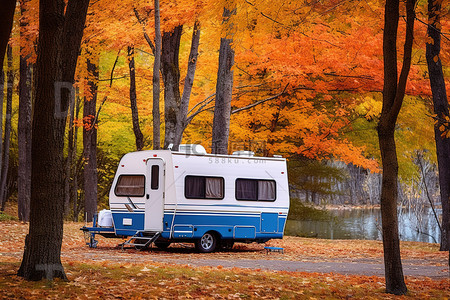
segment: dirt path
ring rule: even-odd
[[[273,271],[293,271],[302,272],[325,273],[337,273],[345,275],[351,275],[384,276],[384,264],[378,263],[352,262],[324,262],[272,260],[262,260],[256,259],[252,260],[244,259],[229,260],[217,259],[202,259],[192,260],[188,262],[175,258],[171,259],[151,257],[153,261],[181,264],[188,264],[194,266],[222,266],[228,268],[236,267],[240,268],[263,269]],[[435,279],[449,277],[448,268],[435,266],[412,265],[403,263],[403,271],[405,276],[419,277],[424,276]]]
[[[153,262],[174,264],[196,266],[206,266],[231,268],[235,267],[240,268],[259,269],[273,271],[286,271],[320,273],[337,273],[345,275],[351,275],[384,276],[384,265],[382,260],[372,258],[364,259],[328,259],[324,261],[319,258],[308,257],[300,260],[289,260],[280,253],[271,253],[263,255],[258,252],[255,258],[241,258],[242,251],[233,252],[234,250],[213,255],[207,254],[200,254],[187,250],[160,251],[156,250],[149,251],[121,250],[108,248],[104,249],[98,249],[80,248],[79,251],[62,251],[62,257],[63,261],[78,261],[86,263],[90,261],[109,261],[118,263],[123,262],[144,264]],[[442,265],[430,265],[427,261],[415,259],[413,260],[403,260],[403,271],[405,276],[420,277],[428,277],[434,279],[450,278],[448,266]],[[2,258],[20,259],[22,256],[22,252],[11,252],[7,253],[1,253]],[[247,254],[253,254],[249,250]]]

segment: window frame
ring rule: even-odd
[[[243,201],[262,202],[275,202],[277,199],[277,184],[276,180],[270,179],[264,179],[246,178],[236,178],[235,181],[235,199],[238,201]],[[256,200],[250,199],[244,199],[238,198],[238,193],[237,184],[238,180],[247,180],[256,181]],[[275,196],[273,200],[264,200],[258,199],[259,193],[259,181],[265,181],[272,182],[276,185],[274,185],[274,190]]]
[[[225,197],[225,181],[224,177],[216,176],[193,175],[186,175],[184,179],[184,197],[187,199],[191,199],[210,200],[223,200]],[[204,187],[205,196],[204,198],[187,196],[186,191],[187,186],[186,183],[188,177],[191,178],[195,177],[198,178],[204,178],[204,184],[203,189]],[[222,188],[221,193],[222,197],[218,198],[210,198],[206,197],[206,184],[207,178],[221,179],[222,183]]]
[[[159,190],[160,182],[159,178],[160,176],[160,169],[159,165],[152,165],[151,167],[151,171],[150,186],[151,190]],[[155,168],[156,170],[156,179],[155,176]]]
[[[146,178],[144,174],[120,174],[117,180],[114,188],[114,192],[115,196],[120,197],[144,197],[146,192]],[[142,195],[127,195],[119,194],[117,193],[118,183],[119,183],[121,178],[124,177],[128,177],[130,176],[140,176],[144,178],[144,182],[143,191]]]

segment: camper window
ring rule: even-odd
[[[215,177],[193,176],[185,176],[185,197],[189,199],[224,199],[224,179],[221,177]]]
[[[258,180],[258,200],[265,201],[274,201],[276,198],[276,185],[275,181],[271,180]]]
[[[153,190],[157,190],[159,187],[159,166],[157,165],[152,165],[151,172],[151,189]]]
[[[235,184],[236,192],[236,199],[239,200],[262,201],[275,201],[276,197],[276,182],[272,180],[267,180],[245,179],[236,179],[236,186]]]
[[[145,175],[120,175],[117,182],[115,189],[115,194],[118,196],[131,196],[140,197],[144,196],[145,192]]]

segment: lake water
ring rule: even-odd
[[[285,235],[314,237],[328,239],[356,239],[381,240],[381,213],[380,209],[353,209],[349,210],[328,210],[333,217],[331,221],[287,220]],[[432,243],[439,243],[440,239],[440,234],[439,229],[431,208],[425,208],[422,213],[414,213],[412,210],[404,209],[399,210],[399,226],[400,240],[405,241],[416,241]],[[440,210],[436,212],[440,217]]]

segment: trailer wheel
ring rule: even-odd
[[[200,239],[196,241],[196,247],[199,252],[205,253],[209,253],[214,251],[216,247],[218,240],[218,238],[213,233],[209,232],[206,232]]]

